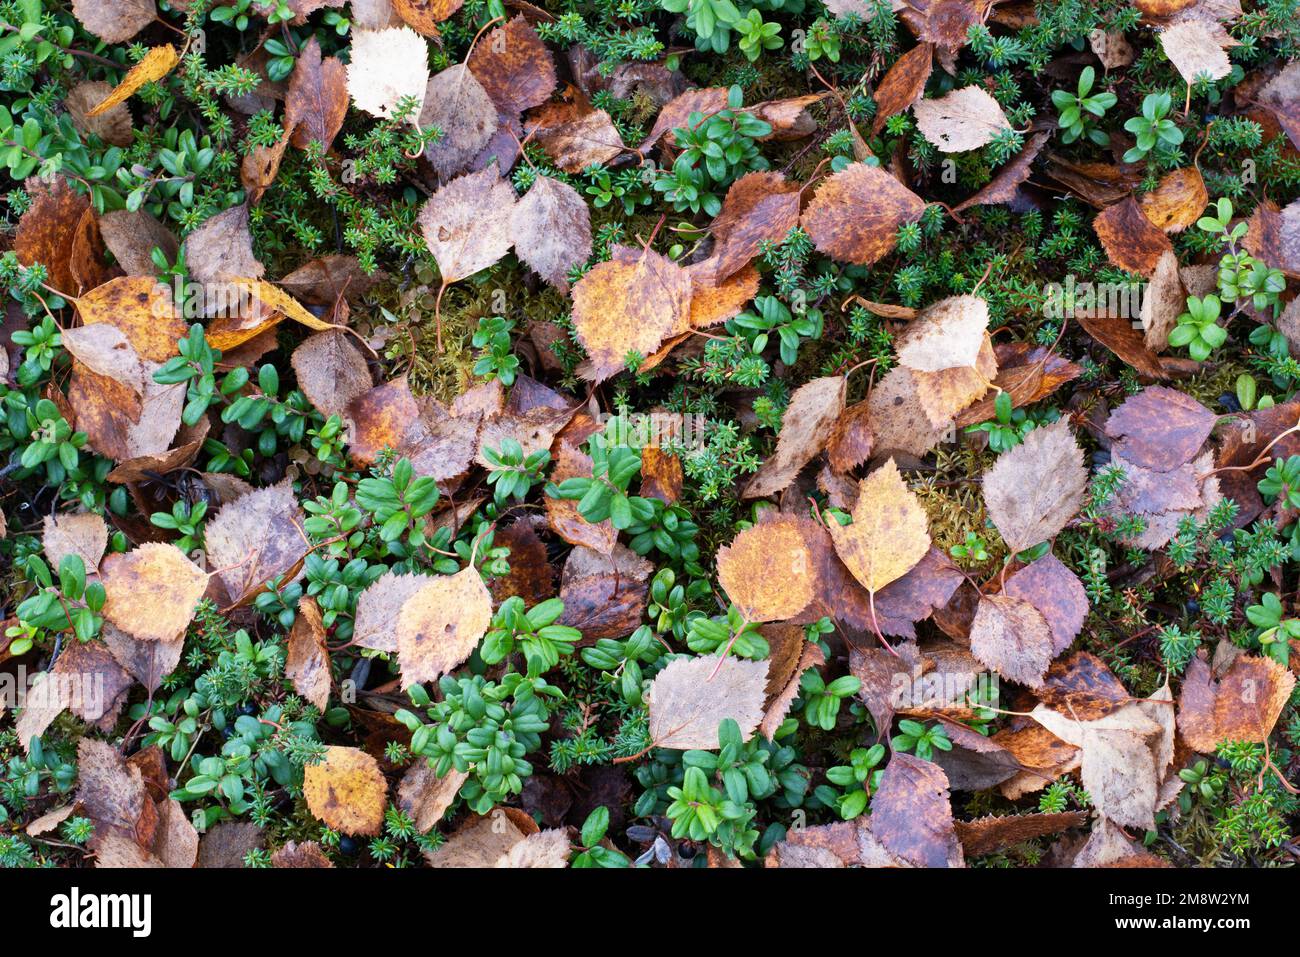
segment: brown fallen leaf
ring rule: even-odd
[[[1143,296],[1139,317],[1142,325],[1145,345],[1156,353],[1168,347],[1169,332],[1177,325],[1177,319],[1186,306],[1187,292],[1183,284],[1175,254],[1170,251],[1162,255],[1157,264]]]
[[[727,191],[721,210],[710,227],[715,241],[714,248],[715,280],[724,279],[742,268],[757,256],[763,243],[781,241],[799,223],[800,187],[776,171],[749,172],[735,181]]]
[[[967,857],[973,858],[987,855],[1019,843],[1085,825],[1088,816],[1082,811],[1072,812],[1016,814],[983,817],[968,822],[960,821],[955,822],[955,829]]]
[[[1135,328],[1131,318],[1115,316],[1097,316],[1079,312],[1075,318],[1088,334],[1147,379],[1164,379],[1168,378],[1160,359],[1147,345],[1144,331]]]
[[[492,868],[500,858],[529,835],[538,833],[538,826],[531,816],[519,809],[499,806],[486,815],[475,815],[449,836],[445,843],[432,852],[425,852],[425,858],[431,868]]]
[[[296,618],[288,636],[284,669],[286,678],[292,682],[294,689],[321,712],[326,711],[331,685],[330,660],[326,644],[326,632],[319,605],[314,598],[305,595],[299,600]]]
[[[112,832],[142,848],[152,846],[158,827],[158,813],[149,796],[143,776],[139,768],[126,762],[118,751],[109,744],[84,736],[77,745],[78,782],[77,799],[86,815],[97,827],[89,845],[98,850],[99,839]]]
[[[1147,218],[1158,228],[1168,233],[1179,233],[1194,224],[1209,203],[1209,195],[1200,171],[1194,166],[1170,171],[1161,178],[1156,189],[1141,196],[1140,205]]]
[[[957,721],[938,715],[939,724],[944,728],[952,745],[949,750],[936,750],[931,759],[944,771],[952,790],[974,792],[987,790],[998,786],[1022,770],[1012,754],[989,737]]]
[[[86,116],[93,118],[105,113],[114,107],[124,102],[134,93],[146,84],[160,80],[174,69],[179,62],[178,54],[171,43],[150,48],[143,58],[130,69],[119,84],[102,100],[86,112]]]
[[[288,85],[285,110],[285,127],[291,134],[290,141],[295,148],[304,149],[313,141],[320,143],[324,152],[328,152],[345,119],[349,102],[346,66],[336,57],[322,57],[319,42],[313,35],[299,52]]]
[[[347,86],[354,105],[359,109],[374,116],[390,118],[400,101],[410,97],[416,102],[415,118],[421,116],[429,80],[428,49],[425,39],[407,26],[374,30],[360,29],[351,31],[350,61],[347,68]]]
[[[479,80],[498,109],[504,113],[518,114],[545,103],[557,86],[555,67],[549,51],[522,14],[484,35],[475,46],[467,61],[469,68]]]
[[[855,162],[822,182],[801,218],[801,225],[809,234],[818,250],[839,261],[867,265],[877,262],[896,247],[898,227],[917,220],[925,210],[926,203],[882,169]]]
[[[183,245],[187,265],[193,278],[200,283],[214,284],[238,278],[260,278],[266,270],[253,254],[248,205],[241,204],[207,219],[187,237]]]
[[[731,657],[700,656],[675,658],[659,673],[651,684],[648,695],[649,733],[655,746],[680,750],[695,749],[715,750],[719,747],[718,726],[724,719],[731,718],[738,724],[743,739],[748,740],[762,721],[768,666],[767,661],[752,661]]]
[[[1111,262],[1121,269],[1149,277],[1163,254],[1173,248],[1164,231],[1152,222],[1136,199],[1130,195],[1124,200],[1106,208],[1094,220],[1094,229]]]
[[[590,214],[587,204],[573,187],[547,176],[538,175],[527,192],[513,208],[510,224],[510,238],[520,259],[551,285],[566,293],[569,288],[568,272],[588,260],[593,252]]]
[[[1051,784],[1063,774],[1079,769],[1079,749],[1058,738],[1041,725],[1031,721],[1028,725],[1014,729],[1004,729],[994,734],[991,738],[1012,754],[1024,770],[999,785],[999,792],[1009,800],[1017,800],[1026,794],[1037,792]]]
[[[562,829],[552,829],[529,835],[514,845],[496,860],[493,867],[502,868],[564,868],[568,866],[568,858],[571,852],[571,847],[567,832]]]
[[[852,405],[840,414],[826,443],[827,459],[831,469],[838,473],[847,473],[869,459],[872,453],[874,442],[871,426],[870,404],[867,400]]]
[[[293,492],[292,484],[286,483],[254,490],[225,505],[208,521],[205,533],[208,559],[224,585],[231,604],[240,605],[252,600],[273,578],[296,575],[310,546],[303,528],[305,516]]]
[[[958,429],[994,418],[996,413],[995,404],[997,395],[1004,392],[1011,396],[1012,408],[1020,408],[1043,399],[1082,374],[1082,368],[1045,348],[1026,343],[1007,343],[994,346],[999,369],[990,394],[957,415],[954,423]]]
[[[890,117],[905,110],[921,97],[932,70],[934,48],[932,44],[922,42],[899,57],[882,78],[877,86],[874,96],[877,103],[877,112],[872,124],[871,135],[876,137]]]
[[[195,613],[195,607],[207,588],[208,576],[175,546],[161,543],[145,543],[130,552],[110,554],[101,562],[101,578],[107,596],[102,612],[108,621],[140,640],[171,642],[184,633]]]
[[[622,139],[609,114],[603,110],[590,110],[579,112],[567,109],[556,113],[534,111],[525,128],[558,167],[565,172],[577,174],[591,165],[608,163],[626,151]]]
[[[1135,59],[1134,51],[1121,30],[1110,30],[1094,29],[1089,34],[1089,44],[1091,49],[1101,62],[1106,71],[1130,65]]]
[[[882,588],[875,596],[875,609],[879,626],[883,634],[906,638],[916,638],[915,624],[929,617],[934,610],[945,605],[964,578],[960,569],[939,549],[931,547],[917,564],[905,574]]]
[[[351,747],[329,746],[320,762],[306,766],[304,772],[303,793],[312,814],[332,829],[348,835],[378,835],[381,829],[387,802],[387,783],[376,760],[364,751]]]
[[[334,415],[346,416],[348,404],[373,388],[372,377],[365,358],[356,347],[350,336],[341,330],[330,330],[315,334],[302,342],[292,354],[291,361],[300,388],[315,407],[326,417]]]
[[[63,102],[75,127],[84,134],[97,136],[107,144],[127,148],[133,144],[133,122],[129,108],[123,103],[92,117],[88,115],[92,108],[112,93],[112,86],[104,81],[97,80],[82,82],[73,87]]]
[[[951,92],[938,99],[915,101],[913,109],[918,128],[927,141],[945,153],[963,152],[983,147],[1004,131],[1010,130],[1011,126],[1000,105],[982,86],[972,85]]]
[[[396,625],[398,657],[403,687],[434,680],[461,664],[471,654],[486,631],[492,616],[491,598],[477,569],[470,566],[453,575],[435,577],[407,599],[399,612]]]
[[[559,595],[564,602],[564,611],[557,623],[578,629],[588,641],[626,636],[639,625],[645,612],[649,588],[648,580],[654,566],[620,544],[607,553],[580,545],[574,548],[565,562]]]
[[[76,283],[70,268],[72,249],[78,224],[89,206],[88,200],[74,190],[64,178],[58,176],[46,184],[38,179],[28,181],[31,203],[21,216],[13,243],[13,251],[22,265],[29,267],[37,263],[44,265],[51,285],[69,295],[77,295]]]
[[[1290,697],[1297,678],[1290,670],[1270,658],[1248,655],[1239,656],[1220,680],[1215,680],[1202,653],[1189,663],[1178,701],[1177,731],[1190,748],[1204,754],[1214,754],[1222,741],[1234,741],[1261,743],[1267,741]]]
[[[1087,473],[1083,465],[1083,452],[1069,428],[1068,419],[1062,418],[1055,423],[1032,430],[1020,445],[1001,455],[993,467],[981,478],[984,499],[990,517],[1012,552],[1019,552],[1054,537],[1080,509],[1087,482]]]
[[[465,169],[470,162],[489,142],[499,123],[497,107],[476,75],[464,64],[456,64],[435,75],[429,80],[419,121],[420,128],[438,127],[444,134],[426,147],[425,155],[441,179],[445,181]]]
[[[611,552],[616,541],[617,533],[609,519],[596,523],[587,522],[578,511],[576,500],[558,499],[546,496],[547,517],[552,530],[565,541],[575,545],[584,545],[607,554]],[[551,481],[558,485],[570,477],[592,477],[592,459],[563,438],[557,447]]]
[[[1087,594],[1078,576],[1050,552],[1007,577],[1003,592],[1008,597],[1028,602],[1041,614],[1050,629],[1052,658],[1065,652],[1081,630],[1089,610]]]
[[[690,276],[680,265],[648,248],[639,250],[616,246],[611,260],[598,264],[586,273],[572,289],[572,318],[577,337],[591,358],[583,369],[583,376],[599,383],[624,369],[626,356],[632,351],[644,357],[654,353],[666,336],[689,328],[692,287]]]
[[[61,339],[65,349],[79,362],[96,375],[114,380],[128,389],[135,401],[128,413],[138,420],[139,411],[148,376],[152,376],[153,368],[148,368],[122,330],[107,323],[94,323],[64,330]]]
[[[462,7],[464,0],[389,0],[394,12],[406,23],[420,33],[428,37],[438,37],[440,33],[437,24],[447,20]]]
[[[299,842],[290,840],[271,854],[271,866],[275,868],[305,869],[324,868],[333,868],[334,864],[328,858],[319,844],[314,841]]]
[[[766,497],[781,491],[791,484],[805,465],[822,451],[844,411],[847,379],[843,376],[828,376],[811,380],[795,390],[784,413],[775,451],[748,482],[743,493],[744,498]]]
[[[160,249],[169,262],[175,260],[179,249],[179,242],[170,230],[146,211],[129,212],[124,209],[103,214],[98,221],[101,237],[127,276],[155,278],[156,272],[151,256],[154,247]]]
[[[1039,687],[1055,654],[1052,633],[1044,616],[1028,601],[1007,595],[986,595],[980,600],[970,632],[970,651],[981,661],[1007,678],[1032,688]]]
[[[904,366],[898,365],[887,373],[873,388],[867,399],[869,413],[868,422],[874,442],[873,455],[878,457],[887,453],[900,452],[919,457],[925,454],[941,442],[953,440],[949,426],[935,426],[919,397],[917,381],[913,373]]]
[[[163,680],[175,670],[180,661],[184,646],[184,635],[168,641],[141,640],[127,633],[109,622],[105,622],[102,631],[104,642],[118,663],[150,693],[156,692]]]
[[[793,520],[779,518],[759,523],[741,532],[731,542],[718,550],[716,563],[719,584],[749,622],[764,622],[793,618],[806,607],[813,597],[813,573],[811,555]]]
[[[1028,179],[1033,162],[1051,136],[1051,130],[1039,130],[1031,135],[1024,148],[995,174],[990,182],[973,195],[953,208],[955,213],[975,206],[1007,204],[1014,200],[1022,184]]]
[[[420,213],[419,222],[425,241],[438,264],[444,285],[466,278],[497,263],[511,249],[511,218],[516,199],[513,189],[492,168],[457,178],[438,190],[425,204]]]
[[[1106,432],[1114,441],[1114,448],[1121,456],[1139,466],[1159,472],[1168,472],[1193,460],[1217,423],[1217,416],[1186,393],[1161,386],[1152,386],[1129,398],[1112,412],[1106,423]]]
[[[878,789],[871,799],[871,831],[887,850],[914,865],[924,867],[963,867],[964,863],[962,848],[955,832],[946,774],[937,765],[905,753],[895,752],[886,766]]]
[[[450,769],[446,775],[439,777],[427,760],[419,760],[407,770],[398,786],[397,806],[411,818],[418,830],[423,833],[428,831],[441,821],[455,799],[460,788],[468,778],[468,773]]]
[[[710,87],[689,90],[674,98],[661,109],[649,134],[638,148],[640,152],[646,153],[662,140],[670,147],[676,147],[676,140],[672,132],[680,128],[691,128],[691,115],[700,114],[699,122],[725,109],[728,101],[728,90],[724,87]]]

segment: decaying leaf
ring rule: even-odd
[[[934,46],[922,42],[899,57],[881,79],[875,92],[877,111],[871,131],[873,137],[878,135],[890,117],[905,110],[920,98],[932,71]]]
[[[837,554],[859,582],[870,592],[877,592],[912,569],[929,552],[930,540],[926,515],[915,495],[907,487],[892,458],[860,482],[857,501],[852,510],[853,523],[844,527],[832,522],[829,527]]]
[[[303,793],[312,814],[334,830],[351,835],[376,835],[380,832],[387,803],[387,783],[376,760],[364,751],[349,747],[331,746],[326,748],[324,759],[318,763],[308,765],[304,770]]]
[[[404,774],[398,787],[397,804],[412,820],[419,831],[426,832],[441,821],[454,800],[461,786],[468,779],[468,773],[450,769],[445,776],[439,777],[426,760],[417,760]]]
[[[1203,656],[1196,656],[1189,664],[1178,701],[1177,731],[1190,748],[1204,754],[1214,754],[1223,741],[1264,742],[1272,732],[1297,680],[1291,671],[1270,658],[1244,654],[1236,659],[1223,677],[1216,681]]]
[[[844,376],[828,376],[809,381],[795,390],[783,415],[776,451],[750,480],[743,493],[746,498],[764,497],[779,492],[791,484],[802,468],[818,454],[826,444],[844,411],[846,380]]]
[[[425,241],[438,264],[445,284],[466,278],[498,262],[511,248],[511,220],[516,197],[512,188],[492,168],[457,178],[443,187],[429,199],[421,210],[419,221]]]
[[[1231,73],[1231,65],[1226,54],[1204,21],[1191,20],[1178,23],[1165,29],[1158,34],[1161,46],[1166,56],[1174,65],[1187,83],[1191,84],[1200,79],[1219,80]]]
[[[799,222],[800,188],[779,173],[768,171],[748,173],[735,181],[728,190],[721,209],[711,228],[715,242],[714,251],[716,278],[723,279],[740,269],[758,255],[763,242],[780,242]]]
[[[520,259],[560,292],[567,292],[569,287],[568,274],[572,268],[585,262],[591,256],[592,238],[589,208],[580,194],[572,187],[553,178],[539,175],[527,192],[513,208],[510,225],[510,238]]]
[[[983,87],[972,85],[953,91],[938,99],[917,101],[913,106],[918,128],[927,140],[944,153],[962,152],[979,148],[988,144],[999,134],[1012,128],[1000,105]]]
[[[1147,218],[1157,227],[1168,233],[1178,233],[1194,224],[1209,203],[1209,195],[1200,171],[1194,166],[1171,171],[1162,177],[1156,189],[1141,196],[1140,205]]]
[[[936,372],[957,367],[974,367],[984,341],[989,319],[988,304],[978,296],[967,295],[944,299],[927,308],[907,328],[896,344],[899,362],[916,372]]]
[[[391,5],[396,14],[407,24],[425,36],[437,38],[440,34],[437,24],[447,20],[462,7],[464,0],[390,0]]]
[[[372,388],[372,378],[365,358],[356,347],[351,336],[341,330],[328,330],[314,335],[303,341],[293,353],[291,361],[300,388],[316,408],[326,416],[345,415],[349,404]]]
[[[905,753],[895,752],[886,766],[878,789],[871,799],[871,830],[888,851],[916,866],[931,867],[964,867],[964,856],[954,828],[946,774],[937,765]]]
[[[310,545],[303,527],[305,516],[288,482],[250,492],[225,505],[208,521],[205,534],[209,560],[220,578],[232,603],[241,604],[251,600],[271,579],[296,573]]]
[[[1089,610],[1087,594],[1078,576],[1050,552],[1017,571],[1006,579],[1004,594],[1010,598],[1023,600],[1033,606],[1044,618],[1051,632],[1051,654],[1049,660],[1067,650],[1082,628]]]
[[[521,14],[494,29],[481,38],[466,62],[501,113],[517,114],[546,102],[557,85],[555,67],[550,54],[532,26]]]
[[[1106,432],[1115,442],[1116,452],[1135,464],[1158,472],[1168,472],[1194,459],[1214,427],[1218,418],[1189,395],[1163,386],[1152,386],[1131,397],[1111,413],[1106,423]]]
[[[298,603],[297,616],[288,636],[284,669],[286,678],[292,682],[295,690],[323,713],[328,703],[331,680],[329,654],[325,644],[326,632],[319,605],[315,599],[305,595]]]
[[[1130,196],[1121,202],[1108,207],[1094,219],[1094,229],[1111,262],[1125,271],[1150,276],[1162,255],[1172,249],[1172,244],[1163,230],[1154,224],[1134,197]]]
[[[533,120],[534,139],[562,171],[577,174],[591,165],[608,163],[623,153],[625,149],[622,139],[609,114],[603,110],[590,110],[579,112],[565,110],[560,115],[547,115],[541,120]]]
[[[435,577],[405,600],[397,617],[396,628],[398,657],[404,686],[435,680],[461,664],[475,648],[491,622],[492,610],[491,598],[477,569],[471,566],[453,575]]]
[[[443,131],[443,135],[428,145],[424,154],[444,181],[465,169],[473,158],[487,145],[498,125],[498,109],[475,74],[464,64],[456,64],[438,73],[429,80],[418,122],[422,128],[437,127]]]
[[[102,613],[108,621],[140,640],[171,642],[183,633],[193,618],[196,605],[207,589],[208,576],[175,546],[161,543],[145,543],[130,552],[112,554],[102,562],[101,577],[107,595]]]
[[[1053,424],[1033,429],[1020,445],[1001,455],[982,480],[984,498],[990,517],[1012,552],[1022,551],[1055,536],[1080,509],[1087,482],[1087,473],[1083,465],[1083,452],[1069,428],[1068,420],[1064,418]]]
[[[855,162],[828,178],[818,188],[812,200],[802,214],[801,224],[812,239],[817,249],[836,260],[863,265],[875,263],[896,248],[898,228],[920,217],[927,204],[881,168]]]
[[[43,521],[43,549],[50,568],[56,571],[65,555],[74,555],[81,558],[88,574],[92,574],[98,567],[107,547],[108,539],[108,528],[103,518],[95,512],[73,514],[69,513],[46,516]]]
[[[678,658],[672,661],[656,676],[649,689],[649,733],[656,746],[683,750],[692,748],[715,750],[719,747],[718,726],[724,719],[731,718],[738,724],[743,738],[748,740],[762,720],[768,667],[767,661],[751,661],[730,656],[719,659],[712,656]]]
[[[347,73],[344,64],[336,57],[322,57],[318,39],[313,35],[300,51],[290,78],[286,98],[286,129],[291,132],[290,141],[295,148],[306,149],[311,142],[318,142],[327,153],[345,118],[348,105]]]
[[[64,101],[64,105],[77,129],[84,133],[97,135],[107,144],[123,147],[131,146],[133,140],[133,123],[129,107],[121,103],[94,116],[88,115],[91,109],[111,94],[113,88],[104,81],[82,81],[71,89]]]
[[[775,519],[760,523],[739,533],[731,543],[720,548],[717,555],[718,579],[723,589],[749,622],[764,622],[794,618],[813,598],[813,568],[808,548],[792,520]]]
[[[248,205],[241,204],[209,218],[186,238],[184,245],[187,265],[192,276],[199,282],[213,284],[238,278],[256,279],[264,275],[264,268],[253,254]]]
[[[1040,686],[1054,655],[1053,635],[1044,616],[1028,601],[1008,595],[986,595],[980,600],[970,632],[970,648],[975,656],[1005,677],[1030,687]]]

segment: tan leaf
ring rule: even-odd
[[[858,581],[870,592],[875,592],[904,575],[924,557],[931,546],[926,515],[915,495],[907,487],[892,457],[860,482],[858,498],[852,512],[853,523],[844,527],[833,521],[829,525],[836,552]]]
[[[656,746],[681,750],[694,749],[716,750],[719,746],[718,726],[724,719],[731,718],[738,723],[743,740],[752,735],[762,719],[768,667],[767,661],[750,661],[729,656],[719,659],[713,656],[677,658],[669,663],[655,678],[650,687],[648,699],[650,736]]]
[[[465,169],[473,158],[487,145],[499,123],[497,108],[479,80],[466,64],[456,64],[435,75],[429,80],[419,121],[420,128],[438,127],[444,134],[427,146],[425,155],[440,177],[445,180]],[[494,171],[484,170],[478,176]]]
[[[802,216],[801,222],[817,249],[836,260],[868,266],[881,259],[896,247],[898,228],[920,217],[927,204],[882,169],[855,162],[822,182]]]
[[[976,296],[967,295],[948,298],[934,304],[920,314],[898,339],[896,345],[899,361],[915,371],[933,372],[956,367],[973,367],[984,342],[989,316],[987,302]]]
[[[324,759],[305,768],[303,792],[311,813],[329,827],[348,835],[376,835],[380,832],[387,803],[387,784],[377,760],[358,748],[331,746],[326,748]]]
[[[802,468],[816,456],[826,444],[844,410],[846,383],[845,376],[828,376],[808,381],[794,392],[783,415],[775,452],[749,481],[743,493],[744,498],[764,497],[779,492],[791,484]]]
[[[434,582],[431,575],[401,575],[388,570],[360,593],[357,600],[354,619],[353,642],[362,647],[391,654],[397,653],[397,623],[402,608],[408,599],[425,586]]]
[[[85,815],[96,825],[96,834],[90,843],[95,848],[103,833],[114,832],[142,847],[152,847],[158,824],[158,814],[149,797],[143,776],[137,767],[127,763],[116,749],[106,743],[83,736],[77,746],[78,785],[77,800],[83,806]]]
[[[578,115],[566,115],[558,121],[535,125],[535,140],[562,171],[578,174],[591,165],[608,163],[625,151],[622,139],[609,114],[603,110],[592,110]]]
[[[144,57],[130,69],[119,84],[104,99],[87,111],[86,116],[93,118],[105,113],[125,101],[134,93],[148,83],[159,80],[168,74],[180,62],[175,49],[171,44],[151,47]]]
[[[597,383],[625,369],[625,359],[630,351],[646,356],[653,353],[665,337],[676,331],[685,331],[689,324],[692,285],[689,274],[678,264],[648,248],[639,250],[615,246],[612,260],[595,265],[572,289],[572,319],[578,338],[591,359],[583,374]]]
[[[147,211],[118,210],[106,213],[99,217],[98,223],[103,241],[128,276],[155,278],[157,271],[151,259],[152,250],[159,247],[169,262],[175,261],[179,248],[179,242],[171,231]]]
[[[926,139],[943,153],[955,153],[977,149],[990,143],[1000,132],[1011,129],[1010,124],[997,101],[981,86],[972,85],[953,91],[938,99],[917,101],[913,106],[918,128]]]
[[[912,371],[919,401],[932,425],[938,428],[947,428],[956,416],[984,394],[989,389],[998,370],[996,357],[990,337],[986,333],[974,365],[969,367],[953,367],[932,372]]]
[[[430,868],[482,868],[491,867],[514,846],[527,836],[539,832],[536,823],[529,815],[519,809],[498,806],[487,815],[473,817],[459,828],[437,850],[424,854]]]
[[[286,679],[292,682],[294,689],[323,713],[327,707],[331,683],[330,659],[326,644],[326,631],[318,604],[314,598],[305,595],[299,600],[296,619],[288,635],[284,670]]]
[[[398,615],[396,632],[403,687],[434,680],[458,666],[471,654],[486,631],[492,616],[491,598],[476,568],[470,566],[451,576],[438,576],[405,601]]]
[[[414,98],[416,105],[414,117],[420,117],[429,80],[428,47],[424,38],[407,26],[376,30],[353,30],[347,77],[348,92],[357,108],[374,116],[391,117],[399,101],[406,97]]]
[[[720,585],[749,622],[762,622],[788,619],[798,614],[813,599],[813,570],[808,548],[793,522],[787,519],[774,519],[751,527],[738,534],[729,545],[723,546],[717,552],[717,572]]]
[[[277,868],[310,869],[308,868],[333,868],[334,864],[328,858],[318,843],[311,841],[301,843],[290,840],[271,855],[271,866]]]
[[[1019,552],[1055,536],[1080,509],[1087,481],[1087,473],[1083,463],[1083,452],[1069,428],[1068,419],[1063,418],[1056,423],[1033,429],[1020,445],[1002,454],[982,479],[984,499],[990,517],[1012,552]]]
[[[562,829],[552,829],[529,835],[514,845],[497,860],[494,866],[498,868],[567,868],[571,847],[566,831]]]
[[[468,277],[497,263],[511,248],[511,221],[516,199],[513,188],[492,168],[457,178],[440,189],[426,202],[420,213],[419,222],[425,241],[438,264],[444,283],[451,283]]]
[[[521,15],[482,36],[469,56],[467,64],[501,113],[517,114],[546,103],[557,84],[555,66],[550,53],[529,22]]]
[[[160,543],[145,543],[130,552],[108,555],[102,563],[101,577],[106,593],[103,614],[108,621],[140,640],[171,642],[184,633],[194,615],[196,605],[207,589],[208,576],[173,545]]]
[[[193,278],[200,283],[213,284],[238,278],[261,278],[265,269],[253,254],[248,205],[241,204],[209,218],[186,238],[184,245],[187,266]]]
[[[827,458],[831,469],[839,473],[846,473],[866,461],[872,453],[874,440],[870,420],[870,402],[864,401],[852,405],[840,415],[827,442]]]
[[[288,482],[250,492],[223,506],[207,523],[205,533],[209,564],[216,569],[232,603],[241,604],[252,599],[271,579],[296,573],[310,546],[302,525],[306,518]]]
[[[735,181],[727,191],[722,207],[710,228],[715,241],[714,252],[717,278],[726,278],[757,257],[763,242],[780,242],[799,222],[800,188],[776,171],[749,172]]]
[[[922,42],[898,58],[881,79],[874,94],[877,104],[877,112],[872,125],[871,136],[877,136],[890,117],[905,110],[921,97],[932,70],[934,47],[930,44]]]
[[[1267,741],[1289,699],[1296,680],[1294,673],[1270,658],[1243,655],[1234,662],[1221,680],[1216,681],[1203,657],[1196,657],[1189,664],[1178,701],[1177,730],[1190,748],[1203,754],[1214,754],[1222,741],[1261,743]]]
[[[1231,71],[1231,65],[1226,54],[1203,21],[1191,20],[1178,23],[1165,29],[1158,34],[1161,46],[1166,56],[1177,69],[1187,83],[1192,84],[1199,78],[1217,80],[1226,77]]]
[[[299,387],[316,408],[327,417],[334,415],[346,416],[348,404],[372,388],[372,378],[365,358],[355,346],[350,336],[341,330],[330,330],[315,334],[299,345],[292,355],[291,362],[297,378]]]
[[[995,595],[981,597],[970,632],[970,649],[977,658],[1007,678],[1030,687],[1039,687],[1055,654],[1052,633],[1044,616],[1028,601],[1007,595]]]
[[[1135,59],[1134,51],[1121,30],[1106,31],[1101,29],[1094,29],[1089,34],[1089,46],[1107,71],[1130,65]]]
[[[460,788],[468,777],[468,773],[450,769],[445,776],[439,777],[426,760],[419,760],[407,770],[398,786],[397,803],[400,809],[410,817],[418,830],[423,833],[428,831],[441,821],[455,799]]]
[[[1158,261],[1142,298],[1140,319],[1144,332],[1144,340],[1147,347],[1156,352],[1164,350],[1168,345],[1169,332],[1177,325],[1177,319],[1185,307],[1187,294],[1180,276],[1176,254],[1171,250],[1164,253]]]
[[[43,521],[43,548],[50,568],[57,571],[64,555],[75,555],[81,558],[88,574],[94,574],[107,548],[108,529],[104,519],[96,513],[75,513],[55,514],[46,516]]]
[[[889,452],[900,452],[920,457],[944,440],[948,428],[934,426],[919,397],[916,378],[909,369],[900,365],[892,369],[876,384],[867,398],[868,412],[868,424],[874,440],[874,447],[871,454],[878,455]]]
[[[139,403],[145,388],[146,376],[153,373],[145,365],[123,331],[117,327],[106,323],[96,323],[64,330],[61,337],[64,346],[70,354],[95,374],[112,379],[127,388]]]
[[[157,16],[157,7],[154,0],[73,0],[72,6],[74,14],[87,30],[108,44],[119,44],[129,40],[154,21]]]
[[[82,81],[71,89],[63,102],[76,128],[83,133],[97,135],[107,144],[128,148],[133,142],[133,122],[129,108],[123,103],[92,117],[87,114],[94,106],[112,93],[111,85],[103,81]]]
[[[183,635],[170,641],[141,640],[127,633],[109,622],[105,622],[102,631],[102,636],[106,645],[119,664],[151,693],[157,691],[163,680],[178,666],[185,645]]]
[[[585,262],[591,256],[592,244],[590,214],[587,204],[573,187],[547,176],[538,175],[527,192],[513,208],[510,223],[510,238],[520,259],[553,286],[565,293],[569,287],[568,273],[572,268]]]
[[[949,783],[944,771],[935,764],[902,752],[895,752],[886,766],[878,789],[871,799],[870,829],[888,851],[916,866],[931,867],[963,867],[964,863],[962,848],[955,832],[949,794]]]

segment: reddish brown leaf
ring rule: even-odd
[[[878,261],[895,248],[898,228],[921,217],[926,204],[883,169],[856,162],[827,179],[819,186],[800,221],[819,251],[839,261],[867,265]]]

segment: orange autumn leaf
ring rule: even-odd
[[[387,783],[376,760],[358,748],[333,746],[326,748],[324,760],[306,767],[304,773],[303,792],[311,813],[332,829],[348,835],[376,835],[380,832],[387,803]]]
[[[882,168],[855,163],[834,174],[821,184],[802,216],[801,223],[818,250],[839,261],[863,265],[875,263],[896,248],[898,228],[920,217],[927,204]]]
[[[152,47],[144,58],[131,68],[123,79],[108,96],[87,112],[87,117],[95,117],[128,99],[134,93],[147,83],[156,81],[167,75],[179,62],[175,48],[169,44]]]
[[[795,523],[788,519],[776,519],[763,522],[739,533],[729,545],[722,546],[717,553],[718,582],[749,622],[765,622],[792,618],[805,608],[813,598],[814,571],[811,554]]]

